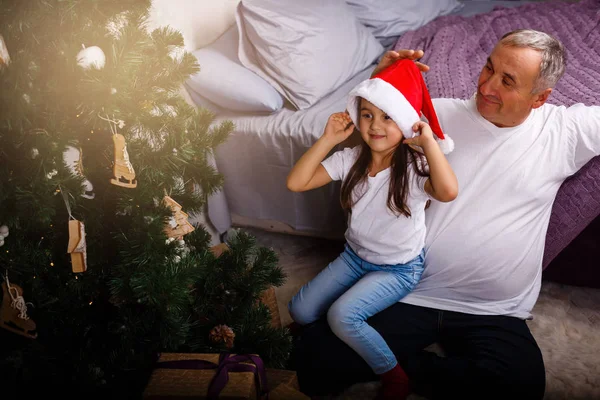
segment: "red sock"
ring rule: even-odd
[[[394,368],[380,375],[381,381],[381,387],[378,398],[380,400],[403,400],[407,398],[411,392],[409,382],[409,378],[398,363]]]

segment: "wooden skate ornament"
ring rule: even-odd
[[[82,150],[73,146],[68,145],[65,149],[63,153],[63,158],[66,164],[74,175],[78,175],[84,178],[83,187],[84,185],[84,192],[81,196],[88,199],[93,199],[95,196],[92,183],[86,178],[84,174],[83,165]]]
[[[134,169],[129,159],[124,136],[117,133],[112,135],[113,136],[114,150],[114,155],[115,159],[113,169],[113,173],[114,177],[110,180],[111,183],[118,186],[129,188],[134,188],[137,186],[137,182]]]
[[[74,219],[69,221],[69,239],[67,252],[71,254],[72,271],[76,273],[86,272],[87,268],[87,256],[85,236],[85,227],[83,223]]]
[[[0,68],[4,66],[8,66],[10,62],[10,57],[4,40],[1,34],[0,37]]]
[[[0,313],[0,327],[17,334],[34,339],[37,337],[36,325],[34,321],[29,318],[27,314],[27,305],[24,300],[22,288],[17,285],[9,283],[7,276],[2,284],[3,294],[2,307]]]
[[[179,204],[169,196],[166,194],[162,201],[173,211],[173,216],[170,222],[165,227],[165,231],[166,235],[170,238],[180,238],[185,235],[195,230],[193,226],[188,220],[188,214],[182,211],[182,206]]]

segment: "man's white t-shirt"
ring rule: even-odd
[[[589,107],[579,104],[568,107],[546,104],[532,112],[520,126],[509,128],[498,128],[478,114],[474,97],[468,100],[448,99],[434,99],[434,106],[444,132],[453,138],[456,150],[446,156],[458,178],[459,196],[450,204],[433,201],[426,213],[425,269],[419,284],[402,302],[432,308],[484,315],[506,315],[529,319],[540,290],[545,238],[555,196],[564,180],[577,171],[592,158],[600,153],[600,106]]]
[[[353,191],[354,204],[348,218],[345,236],[347,243],[357,255],[367,262],[379,265],[390,265],[403,264],[412,260],[420,254],[424,246],[426,230],[424,210],[425,204],[429,197],[423,188],[427,178],[416,174],[411,163],[407,169],[408,179],[408,188],[407,205],[411,213],[411,217],[393,213],[387,205],[391,168],[384,169],[372,177],[368,176],[364,182],[356,186]],[[361,145],[353,148],[347,148],[336,152],[322,162],[331,179],[344,181],[360,153]]]

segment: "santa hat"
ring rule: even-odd
[[[454,148],[454,144],[451,138],[443,133],[441,128],[421,72],[412,60],[403,59],[397,61],[370,79],[363,81],[350,91],[347,105],[347,109],[354,124],[358,127],[360,97],[364,98],[383,111],[398,125],[406,138],[412,138],[415,134],[412,129],[413,125],[421,119],[421,113],[425,116],[444,154],[450,153]]]

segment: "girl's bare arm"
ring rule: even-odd
[[[351,119],[346,113],[336,113],[331,115],[326,125],[324,133],[306,153],[299,159],[290,172],[287,178],[287,185],[288,189],[294,192],[302,192],[320,187],[332,181],[331,178],[321,163],[333,148],[338,144],[348,138],[354,129]]]

